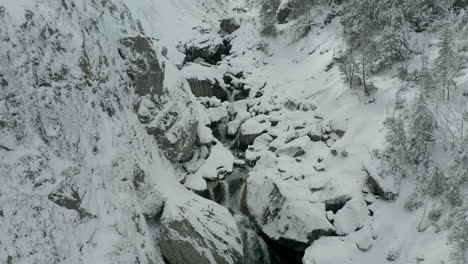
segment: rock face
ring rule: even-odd
[[[189,95],[186,90],[183,82],[175,83],[176,87],[168,87],[164,89],[164,73],[159,64],[155,49],[150,39],[140,36],[130,37],[121,40],[122,47],[119,51],[122,58],[127,61],[128,65],[127,73],[133,82],[135,89],[135,93],[141,96],[137,102],[135,109],[139,116],[141,122],[146,125],[147,132],[152,135],[157,139],[158,145],[167,158],[173,162],[187,161],[192,157],[193,145],[196,139],[198,123],[194,114],[193,105]],[[159,96],[157,100],[152,97],[155,95]],[[170,73],[174,75],[178,75],[175,71]]]
[[[225,32],[230,34],[234,32],[240,28],[240,25],[237,23],[232,19],[223,19],[220,24],[220,26],[221,30]]]
[[[228,96],[226,91],[220,85],[219,81],[216,80],[212,81],[208,79],[199,79],[191,78],[187,80],[190,86],[192,92],[195,96],[200,97],[210,97],[214,96],[222,101],[226,101]]]
[[[142,36],[138,36],[134,37],[130,37],[122,39],[121,42],[126,49],[120,49],[119,51],[121,56],[131,63],[127,73],[134,83],[135,89],[135,93],[141,96],[149,94],[154,95],[154,94],[161,95],[163,94],[163,83],[164,73],[160,66],[153,47],[150,40]]]
[[[160,244],[161,252],[166,259],[171,264],[235,264],[242,260],[243,248],[240,234],[234,221],[227,209],[210,201],[196,197],[177,204],[170,203],[166,205],[161,221],[160,240]]]

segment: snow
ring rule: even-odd
[[[232,7],[244,5],[243,1],[157,0],[123,1],[128,8],[128,16],[121,1],[114,1],[122,19],[100,4],[84,0],[75,1],[76,10],[66,12],[59,1],[0,0],[7,13],[0,21],[0,72],[9,81],[9,87],[0,89],[0,117],[9,127],[0,129],[0,144],[10,150],[0,149],[0,174],[5,175],[0,188],[0,210],[6,217],[0,217],[0,262],[7,256],[13,256],[13,263],[52,263],[54,255],[68,263],[133,263],[137,257],[141,263],[163,263],[159,250],[159,223],[149,226],[143,215],[158,215],[164,206],[164,218],[181,219],[178,208],[189,205],[186,217],[196,225],[196,230],[210,240],[220,236],[242,253],[241,245],[232,238],[238,235],[234,220],[226,209],[198,197],[189,190],[202,191],[207,189],[207,181],[219,180],[234,169],[234,164],[244,165],[245,161],[236,159],[230,150],[214,137],[209,125],[229,118],[228,135],[260,135],[245,154],[247,160],[257,161],[248,178],[247,203],[264,233],[275,239],[284,238],[309,244],[308,231],[332,230],[342,237],[322,237],[310,244],[304,256],[304,264],[348,264],[386,263],[388,255],[394,255],[394,264],[415,264],[423,258],[425,264],[437,264],[448,259],[447,232],[430,225],[423,233],[416,230],[423,214],[422,209],[406,212],[402,205],[415,187],[413,182],[399,186],[389,178],[378,179],[383,188],[400,196],[394,201],[384,201],[367,194],[365,167],[373,175],[377,175],[371,151],[384,145],[383,121],[392,110],[394,94],[401,83],[389,73],[373,77],[371,81],[378,87],[372,103],[358,90],[348,88],[342,81],[336,66],[324,71],[336,55],[340,42],[341,29],[337,19],[322,28],[314,26],[308,36],[293,42],[293,33],[288,24],[278,27],[282,32],[279,38],[264,38],[257,33],[258,10],[252,8],[241,14],[233,14]],[[125,64],[117,53],[119,38],[143,34],[154,39],[158,59],[165,69],[164,87],[169,105],[162,110],[148,97],[142,99],[137,113],[141,116],[180,110],[185,116],[167,133],[172,143],[191,117],[198,120],[197,134],[199,142],[193,160],[183,165],[170,164],[163,156],[154,137],[147,134],[133,110],[135,97],[131,90]],[[228,72],[234,74],[242,72],[245,79],[239,80],[252,90],[247,99],[226,104],[216,100],[195,102],[194,96],[180,96],[191,91],[185,78],[218,80],[223,87],[222,76]],[[215,66],[190,62],[179,71],[184,59],[183,44],[202,46],[220,42],[219,19],[231,16],[241,21],[241,28],[233,34],[231,54]],[[82,219],[77,210],[67,209],[50,201],[47,196],[62,186],[76,188],[82,200],[79,207],[94,217]],[[89,85],[81,79],[84,74],[78,66],[85,49],[94,78]],[[351,198],[335,213],[326,210],[325,201],[342,196]],[[209,226],[195,220],[211,209],[217,213],[210,233]],[[47,24],[61,32],[42,40],[40,32]],[[69,72],[64,79],[52,81],[51,76],[60,71],[63,64]],[[137,188],[132,179],[139,168],[143,172],[144,182]],[[23,28],[26,10],[32,10],[35,23]],[[263,212],[270,212],[273,207],[281,213],[264,223]],[[270,195],[276,188],[285,203],[275,203]],[[466,71],[457,81],[460,88],[468,83]],[[38,77],[50,82],[51,86],[36,87]],[[333,133],[337,128],[346,132],[342,138]],[[223,236],[227,225],[234,236]],[[64,51],[59,53],[52,45],[61,45]],[[299,148],[305,152],[298,157],[293,157]],[[165,47],[167,51],[166,58],[160,54]],[[106,113],[105,108],[114,110],[114,114]],[[63,197],[72,198],[72,193],[65,193]],[[205,248],[197,249],[211,255]],[[255,99],[257,92],[264,94]]]

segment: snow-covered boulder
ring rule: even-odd
[[[245,196],[246,209],[255,220],[265,234],[275,241],[291,246],[297,249],[305,249],[312,242],[322,236],[331,234],[335,231],[333,226],[326,217],[325,205],[322,203],[311,203],[304,199],[299,199],[290,195],[294,188],[271,178],[265,175],[252,173],[248,180]],[[296,194],[301,192],[299,190]]]
[[[378,172],[374,165],[370,164],[365,164],[364,169],[368,177],[367,180],[367,184],[371,192],[376,195],[385,200],[393,200],[398,197],[399,191],[395,182],[394,178],[389,177],[385,178],[381,177]]]
[[[304,264],[355,264],[355,257],[353,257],[359,253],[354,243],[348,240],[337,237],[323,237],[313,243],[305,252],[305,254],[302,260]]]
[[[190,264],[194,263],[207,264],[235,264],[242,260],[243,250],[241,238],[235,222],[227,209],[211,201],[196,197],[183,201],[171,201],[166,204],[161,220],[160,237],[160,246],[162,255],[165,257],[169,264]]]
[[[203,59],[207,63],[215,65],[217,62],[221,61],[222,57],[228,55],[230,52],[231,47],[229,41],[220,37],[218,34],[205,34],[198,38],[193,40],[185,45],[185,52],[186,56],[185,61],[188,62],[192,62],[198,59]]]
[[[287,155],[293,157],[298,157],[305,154],[308,145],[311,142],[309,137],[307,136],[303,136],[292,141],[279,148],[276,152],[279,155]]]
[[[226,90],[222,81],[223,76],[220,70],[213,66],[194,63],[188,63],[182,70],[184,76],[187,80],[189,84],[191,90],[193,94],[197,97],[215,97],[222,101],[227,100],[228,94]]]
[[[257,137],[265,132],[270,128],[271,124],[269,121],[256,118],[251,118],[246,121],[242,124],[240,128],[239,143],[239,147],[244,149],[248,147],[247,146],[252,144]]]

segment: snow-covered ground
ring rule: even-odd
[[[303,264],[366,264],[391,262],[397,264],[438,264],[448,259],[447,233],[432,226],[418,233],[424,213],[424,207],[412,212],[405,211],[404,204],[415,187],[411,181],[401,183],[396,201],[377,199],[369,190],[364,166],[375,163],[371,150],[382,148],[385,134],[382,123],[392,112],[396,90],[402,85],[390,74],[371,78],[378,90],[369,98],[360,90],[347,88],[332,60],[341,48],[341,26],[337,18],[326,26],[315,25],[306,37],[295,41],[294,30],[283,24],[277,37],[266,37],[259,34],[258,10],[241,1],[189,0],[87,1],[20,0],[0,0],[0,67],[0,76],[9,82],[0,87],[0,120],[9,126],[0,126],[1,135],[8,139],[0,150],[0,174],[3,180],[0,190],[0,263],[163,263],[159,245],[161,231],[166,259],[176,261],[179,255],[194,253],[176,249],[193,247],[208,256],[208,263],[236,263],[240,258],[242,245],[234,219],[227,209],[190,191],[204,191],[208,186],[205,180],[215,181],[221,168],[224,174],[232,172],[235,165],[243,164],[229,148],[232,139],[223,142],[213,137],[213,127],[229,118],[232,135],[259,135],[241,158],[255,163],[247,182],[245,205],[263,233],[274,239],[288,239],[307,244]],[[165,90],[175,93],[179,87],[194,111],[182,122],[197,121],[198,146],[191,161],[175,165],[166,159],[155,137],[146,132],[134,109],[137,98],[126,73],[127,62],[123,61],[118,52],[120,39],[141,34],[151,39],[160,64],[165,66]],[[238,79],[250,90],[249,96],[236,102],[208,102],[194,98],[183,78],[222,79],[225,73],[235,75],[241,72],[243,77]],[[198,46],[221,42],[228,37],[232,46],[229,54],[215,65],[184,64],[184,45]],[[219,20],[233,17],[241,27],[229,36],[219,30]],[[86,81],[80,62],[83,56],[88,57],[92,77]],[[74,206],[57,202],[50,194],[80,201]],[[316,230],[327,231],[314,242],[309,234]],[[269,200],[275,192],[281,203]],[[324,14],[316,16],[319,23],[323,22]],[[180,224],[186,232],[174,231]],[[335,204],[340,204],[338,209],[330,210]],[[267,210],[269,219],[262,218]],[[178,253],[168,256],[171,249]]]

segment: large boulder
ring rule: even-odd
[[[230,34],[239,29],[240,27],[240,25],[234,21],[234,19],[230,18],[232,19],[225,19],[221,20],[220,25],[220,29],[225,32],[229,34]]]
[[[267,176],[263,176],[253,173],[248,179],[245,195],[245,204],[247,211],[266,235],[277,242],[297,250],[303,250],[312,242],[322,236],[326,235],[330,235],[334,233],[334,226],[327,220],[325,206],[323,203],[311,203],[305,199],[299,199],[290,195],[291,190],[291,186],[287,186],[282,182]]]
[[[164,71],[159,64],[157,55],[151,39],[141,36],[122,38],[119,52],[122,58],[126,61],[128,66],[127,73],[131,79],[135,88],[135,93],[140,96],[136,103],[135,108],[141,123],[145,124],[148,133],[154,136],[157,140],[158,146],[167,158],[173,162],[181,162],[189,160],[192,156],[197,133],[198,123],[196,117],[192,98],[191,98],[186,84],[182,80],[182,76],[176,68],[172,65],[166,65]]]
[[[282,1],[276,13],[276,19],[278,23],[278,24],[282,24],[287,23],[289,15],[292,13],[292,7],[291,0],[282,0]]]
[[[198,197],[194,197],[184,201],[168,201],[166,205],[161,219],[160,240],[161,253],[170,264],[230,264],[239,263],[242,259],[243,253],[243,247],[241,238],[235,222],[228,210],[213,202]]]
[[[253,144],[256,138],[267,131],[271,126],[271,123],[267,120],[260,118],[252,118],[247,120],[242,124],[240,128],[240,132],[238,140],[239,144],[239,148],[244,149],[246,149],[249,145]]]
[[[227,100],[228,95],[227,94],[226,90],[221,86],[219,81],[215,79],[216,80],[194,78],[189,78],[187,80],[190,86],[190,88],[193,94],[198,97],[213,97],[213,96],[223,101]]]

